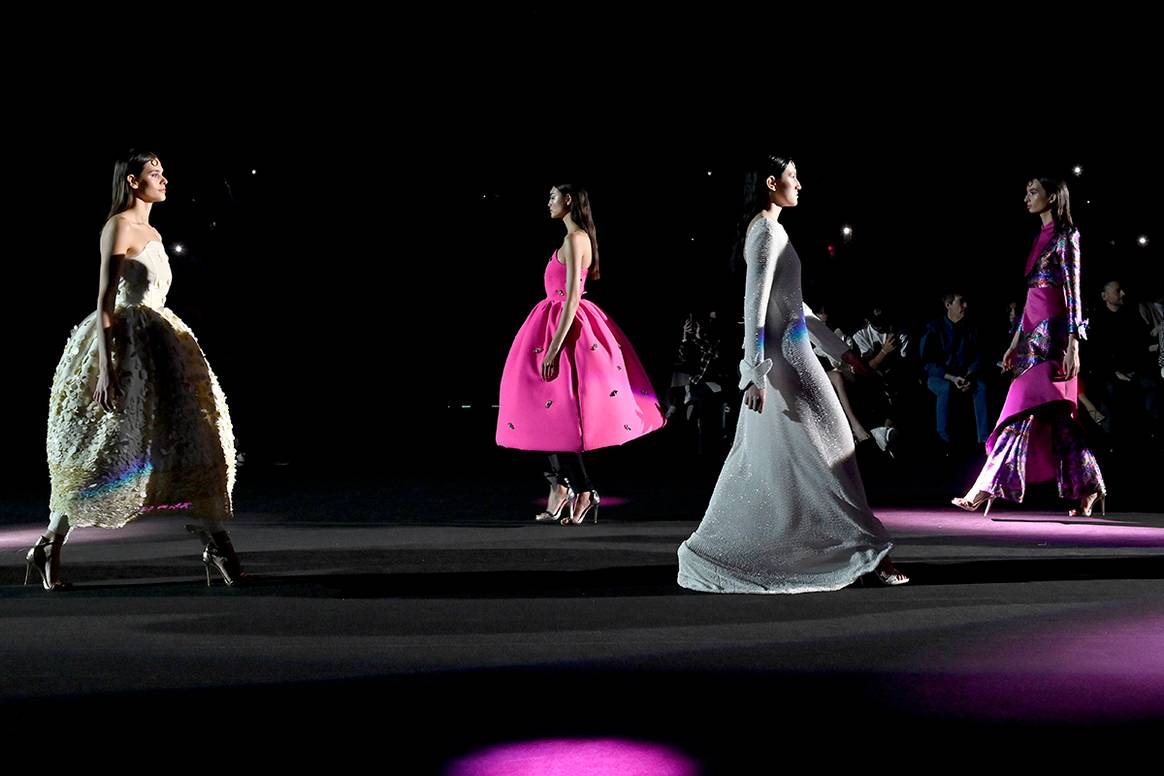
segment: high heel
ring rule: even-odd
[[[873,572],[873,579],[882,586],[896,586],[905,584],[911,581],[909,577],[899,570],[889,561],[883,561]],[[886,565],[888,568],[881,568]]]
[[[71,588],[70,584],[63,582],[56,578],[59,573],[59,554],[65,538],[57,536],[50,540],[41,535],[36,544],[28,550],[26,557],[26,572],[24,584],[28,586],[32,571],[36,570],[40,577],[44,589],[48,591],[56,591]]]
[[[574,513],[573,506],[577,500],[577,495],[572,502],[571,514],[560,521],[562,525],[577,525],[583,523],[588,515],[593,511],[593,522],[597,524],[597,513],[601,498],[596,490],[589,491],[590,497],[590,502],[579,514]]]
[[[979,506],[985,504],[984,517],[988,516],[994,499],[995,498],[984,491],[979,491],[978,495],[975,499],[971,500],[964,497],[956,497],[950,501],[951,504],[966,511],[973,512],[977,510]]]
[[[563,510],[567,505],[572,503],[576,495],[571,487],[567,484],[567,493],[565,497],[554,512],[544,510],[535,516],[535,521],[540,522],[556,522],[560,519],[567,519],[561,517]]]
[[[878,570],[874,572],[874,577],[881,586],[894,586],[906,584],[910,581],[909,577],[900,571],[895,570],[891,572]]]
[[[1079,508],[1068,510],[1068,517],[1088,517],[1092,516],[1095,503],[1098,501],[1101,511],[1101,516],[1106,517],[1106,509],[1105,504],[1106,492],[1098,492],[1089,495],[1090,501],[1084,508],[1082,501]]]
[[[204,544],[202,559],[205,568],[207,587],[211,586],[211,568],[213,567],[223,579],[227,586],[234,586],[244,583],[248,576],[241,568],[241,564],[228,532],[224,530],[212,534],[199,526],[187,525],[186,530],[200,538]]]

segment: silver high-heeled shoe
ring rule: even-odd
[[[535,516],[535,521],[540,522],[555,522],[566,518],[561,518],[563,510],[567,505],[572,503],[576,496],[576,494],[571,487],[567,484],[567,492],[565,497],[554,512],[544,510]]]
[[[596,490],[589,491],[590,497],[590,503],[579,513],[575,514],[573,507],[577,500],[577,495],[572,502],[571,513],[567,517],[563,517],[560,521],[562,525],[577,525],[583,523],[589,514],[593,512],[593,522],[597,524],[597,517],[598,507],[600,503],[600,496]]]
[[[973,512],[985,503],[984,517],[988,516],[994,500],[993,496],[986,495],[984,491],[979,491],[978,497],[973,500],[967,499],[964,497],[958,497],[951,500],[950,503],[966,511]]]

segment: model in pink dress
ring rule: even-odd
[[[545,475],[552,485],[547,509],[535,518],[545,522],[580,523],[592,512],[596,521],[599,497],[587,475],[581,452],[625,443],[664,426],[664,420],[652,386],[629,341],[615,323],[597,306],[582,298],[587,277],[598,278],[598,254],[588,194],[577,186],[563,185],[552,188],[548,205],[550,216],[563,222],[568,233],[562,247],[551,256],[544,273],[546,297],[534,307],[514,339],[502,375],[496,439],[499,446],[549,453],[550,469]]]

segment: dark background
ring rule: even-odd
[[[1068,176],[1081,233],[1084,297],[1094,307],[1103,281],[1119,278],[1133,299],[1161,293],[1158,193],[1163,164],[1146,73],[1133,59],[1096,69],[1077,62],[1019,77],[987,78],[953,53],[932,66],[898,51],[870,70],[855,56],[820,70],[818,80],[708,70],[648,59],[580,81],[547,50],[544,62],[478,61],[463,51],[439,74],[390,54],[377,70],[365,54],[330,64],[250,61],[238,74],[222,63],[198,75],[174,74],[124,101],[110,100],[96,87],[21,81],[11,96],[9,216],[5,291],[9,309],[4,403],[8,490],[35,499],[48,495],[43,452],[44,414],[52,372],[70,329],[94,308],[100,231],[108,206],[112,158],[126,146],[142,146],[159,153],[170,181],[169,199],[152,216],[167,242],[175,277],[168,305],[194,329],[223,385],[250,472],[285,463],[307,479],[357,471],[376,476],[511,465],[521,457],[493,447],[493,408],[506,349],[541,291],[543,265],[563,235],[544,213],[549,186],[568,180],[590,188],[600,236],[603,276],[587,293],[627,331],[659,391],[665,390],[684,316],[715,309],[735,326],[743,280],[730,258],[743,159],[768,150],[794,157],[804,187],[800,206],[782,218],[804,263],[804,297],[851,332],[874,301],[885,304],[913,331],[942,312],[940,293],[957,287],[967,294],[979,326],[994,331],[1005,326],[1005,302],[1023,296],[1022,267],[1039,224],[1023,207],[1024,184],[1033,173]],[[668,467],[668,444],[643,441],[643,459]],[[850,243],[839,235],[844,223],[855,229]]]

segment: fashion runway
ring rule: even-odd
[[[170,736],[245,720],[277,732],[280,742],[258,749],[237,729],[220,743],[238,763],[291,762],[302,752],[323,753],[352,736],[372,739],[403,773],[441,773],[452,760],[508,742],[646,741],[677,751],[708,773],[728,772],[767,751],[772,735],[797,745],[826,745],[831,725],[853,725],[872,741],[907,731],[916,751],[975,742],[1105,740],[1145,746],[1164,717],[1164,513],[1115,512],[1085,520],[1001,504],[988,518],[950,509],[876,509],[896,541],[895,560],[913,581],[903,588],[855,587],[832,593],[793,595],[707,595],[677,587],[675,550],[701,516],[696,484],[654,495],[642,485],[608,489],[597,526],[534,525],[535,494],[515,481],[471,503],[453,495],[483,488],[449,487],[447,498],[425,498],[438,482],[354,480],[311,487],[289,473],[275,473],[241,491],[233,533],[253,582],[246,588],[206,587],[198,549],[173,516],[137,521],[121,531],[77,530],[64,551],[70,591],[50,594],[23,582],[22,549],[34,542],[39,524],[5,521],[0,544],[8,558],[0,590],[1,713],[9,730],[36,730],[53,718],[84,719],[75,736],[97,740],[123,727]]]

